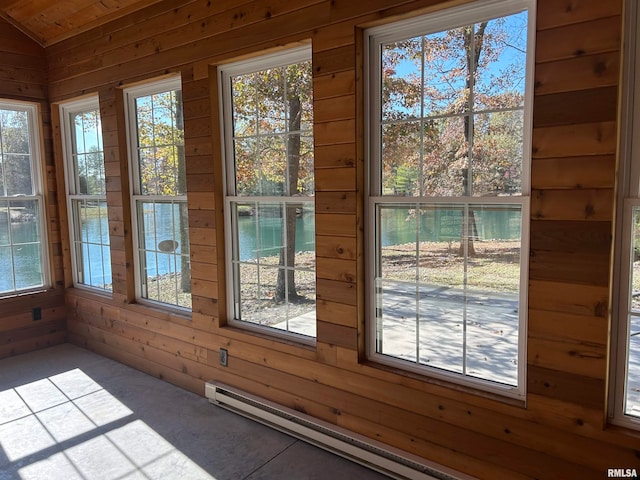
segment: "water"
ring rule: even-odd
[[[6,222],[0,222],[0,292],[4,292],[29,288],[43,285],[40,245],[36,242],[13,246],[13,258],[14,264],[12,270],[12,260],[11,247],[7,246],[9,237],[8,226]],[[38,238],[38,223],[34,221],[11,222],[11,233],[14,244],[33,241]],[[15,271],[15,280],[12,271]]]
[[[265,257],[278,255],[282,244],[282,220],[278,218],[267,218],[261,217],[259,221],[255,216],[239,216],[238,220],[239,240],[239,260],[245,261],[254,259],[258,256]],[[296,252],[315,251],[315,234],[314,223],[312,215],[304,215],[296,219]]]
[[[381,208],[380,242],[382,246],[415,243],[417,236],[421,242],[460,241],[463,228],[463,209],[459,206],[444,206],[425,209],[420,213],[406,207],[386,206]],[[516,240],[520,238],[521,212],[520,206],[509,206],[505,205],[473,209],[474,217],[473,225],[475,237],[480,240]]]
[[[427,211],[417,218],[413,211],[401,207],[382,208],[381,219],[381,244],[385,246],[416,242],[416,222],[419,222],[420,241],[443,241],[459,239],[461,230],[461,211],[453,208],[445,208]],[[256,216],[242,216],[238,218],[240,260],[252,260],[258,253],[262,256],[278,255],[281,243],[281,220],[277,218],[261,218],[258,229]],[[484,239],[518,239],[520,235],[520,210],[502,207],[489,210],[476,211],[475,216],[479,238]],[[108,251],[100,243],[106,241],[105,235],[109,231],[107,218],[85,218],[86,241],[90,244],[90,255],[85,255],[89,262],[85,266],[85,272],[92,272],[91,284],[98,284],[102,274],[102,258],[108,258]],[[41,274],[38,245],[25,245],[16,248],[15,256],[18,288],[41,284]],[[304,215],[296,219],[296,252],[314,251],[315,235],[313,216]],[[12,290],[11,261],[8,247],[0,247],[0,291]],[[33,222],[12,223],[14,240],[21,241],[33,237],[37,224]],[[162,275],[176,270],[176,265],[166,259],[156,262],[148,262],[148,276]],[[154,240],[176,238],[175,223],[159,221],[155,223],[156,232]],[[105,261],[104,279],[111,279],[111,264]],[[6,238],[6,223],[3,232],[0,224],[0,239]]]

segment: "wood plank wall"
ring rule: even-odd
[[[0,18],[0,99],[18,100],[39,103],[41,111],[44,149],[43,156],[43,166],[46,209],[48,220],[49,255],[51,259],[52,281],[54,288],[46,292],[0,300],[0,358],[25,352],[66,341],[66,312],[62,279],[62,245],[57,200],[57,182],[52,150],[52,135],[50,109],[48,101],[48,86],[46,57],[44,49],[4,20]],[[36,322],[32,320],[32,307],[41,307],[42,319]]]
[[[47,48],[50,98],[53,103],[97,91],[103,118],[114,286],[112,299],[68,288],[65,296],[70,313],[68,325],[71,341],[201,394],[205,380],[218,380],[463,472],[486,479],[566,479],[605,478],[607,468],[639,466],[640,436],[606,426],[607,356],[610,321],[610,277],[622,15],[622,0],[538,0],[537,22],[532,181],[531,252],[526,406],[368,364],[363,357],[364,315],[363,168],[360,29],[368,24],[451,5],[437,0],[404,0],[192,1],[165,0],[145,10]],[[312,349],[225,326],[220,137],[215,64],[258,51],[311,39],[313,48],[316,163],[318,344]],[[132,253],[124,129],[119,86],[172,72],[181,72],[183,84],[194,307],[190,318],[134,304],[132,292]],[[229,367],[218,367],[219,348],[229,350]]]

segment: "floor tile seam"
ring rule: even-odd
[[[301,441],[291,437],[292,442],[283,449],[275,454],[269,459],[257,467],[244,477],[243,476],[242,480],[247,480],[251,478],[254,474],[272,462],[286,452],[292,447]]]

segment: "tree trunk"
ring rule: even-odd
[[[464,35],[464,45],[466,52],[466,61],[467,65],[466,84],[468,99],[470,102],[472,93],[475,87],[475,77],[474,73],[481,54],[484,38],[484,34],[488,22],[483,22],[479,24],[477,32],[474,32],[474,26],[466,27]],[[470,209],[467,219],[467,226],[464,225],[464,218],[461,228],[461,239],[459,251],[460,255],[464,255],[465,232],[468,245],[467,256],[475,256],[474,239],[477,235],[477,228],[473,211]],[[470,150],[468,156],[468,167],[462,171],[463,179],[463,195],[467,196],[471,195],[471,186],[473,171],[472,164],[473,158]],[[470,149],[473,139],[473,132],[474,128],[470,115],[464,116],[464,129],[465,141]],[[469,109],[474,110],[471,104]]]
[[[284,218],[282,236],[282,245],[279,257],[279,267],[274,298],[277,303],[286,300],[290,302],[295,301],[299,298],[296,288],[294,271],[295,259],[295,242],[296,234],[297,204],[288,204],[283,210]],[[299,95],[293,95],[289,100],[289,117],[288,131],[295,133],[290,133],[287,140],[287,165],[288,195],[292,196],[296,194],[299,174],[300,152],[301,101]]]

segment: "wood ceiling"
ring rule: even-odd
[[[134,12],[162,0],[0,0],[0,16],[12,24],[43,46],[48,46],[75,35],[99,26]]]

